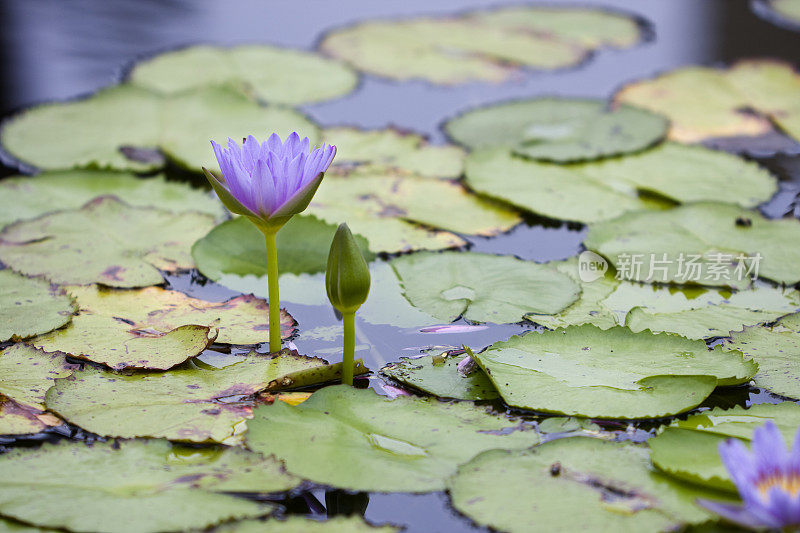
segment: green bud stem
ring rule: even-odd
[[[344,338],[342,376],[342,383],[352,386],[353,382],[355,342],[355,311],[347,313],[343,313]]]
[[[267,260],[268,288],[269,320],[269,336],[270,352],[278,352],[281,348],[281,328],[278,275],[279,277],[276,236],[277,232],[264,232],[266,240]]]

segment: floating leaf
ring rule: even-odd
[[[260,44],[226,48],[202,45],[184,48],[164,53],[138,63],[131,71],[128,79],[130,83],[161,93],[171,94],[194,88],[224,84],[233,84],[263,101],[294,105],[328,100],[350,93],[358,83],[358,77],[352,70],[340,63],[309,52]]]
[[[76,309],[73,299],[62,290],[55,287],[45,280],[28,278],[7,270],[0,270],[0,342],[12,339],[19,340],[51,331],[69,323]]]
[[[651,469],[646,447],[628,443],[606,442],[596,439],[576,437],[554,440],[525,451],[493,450],[480,455],[459,469],[458,474],[449,480],[449,490],[455,508],[481,525],[508,532],[539,531],[545,523],[546,530],[556,532],[591,531],[665,531],[681,529],[682,524],[707,522],[712,516],[694,503],[697,497],[718,498],[719,494],[674,481]]]
[[[244,428],[244,421],[251,417],[253,402],[244,399],[265,389],[269,383],[299,370],[317,367],[326,364],[324,360],[287,353],[272,357],[259,355],[254,352],[235,363],[221,368],[187,368],[165,372],[141,372],[133,374],[121,374],[89,368],[57,381],[54,387],[47,392],[46,407],[70,422],[98,435],[128,438],[139,437],[164,437],[174,440],[198,442],[236,442]]]
[[[43,412],[39,410],[24,406],[0,395],[0,435],[18,435],[33,434],[61,424],[61,420],[51,414]],[[0,531],[5,531],[3,528],[3,520],[0,518]]]
[[[219,281],[226,275],[246,276],[251,275],[262,277],[267,275],[267,261],[264,235],[254,224],[243,216],[218,225],[207,235],[195,243],[192,249],[192,254],[200,272],[212,280]],[[328,249],[338,226],[322,221],[315,216],[299,215],[294,217],[277,233],[278,246],[280,253],[278,258],[279,270],[282,274],[290,273],[295,274],[324,272],[327,264]],[[354,235],[367,261],[375,257],[368,249],[367,241],[359,235]]]
[[[112,196],[97,197],[81,208],[55,212],[30,221],[23,221],[7,226],[0,234],[0,260],[13,269],[28,275],[43,275],[55,282],[81,284],[97,283],[118,287],[140,287],[164,283],[160,270],[175,271],[194,267],[189,247],[213,227],[213,218],[208,215],[191,212],[176,214],[153,208],[132,207]]]
[[[590,324],[552,331],[533,332],[496,343],[473,357],[489,377],[506,403],[512,406],[540,411],[595,418],[655,418],[677,414],[694,408],[709,396],[716,386],[735,385],[750,381],[758,367],[750,361],[744,361],[741,352],[726,352],[720,346],[710,351],[704,342],[667,334],[635,333],[619,326],[604,331]]]
[[[676,420],[656,437],[647,441],[652,451],[652,460],[657,467],[671,475],[701,485],[735,492],[735,488],[719,456],[718,445],[731,437],[748,442],[751,438],[755,428],[764,424],[767,420],[771,420],[779,427],[788,447],[791,445],[800,423],[800,406],[792,402],[784,402],[779,404],[758,404],[746,409],[738,406],[728,410],[718,408],[702,413],[690,416],[685,420]]]
[[[282,491],[296,486],[297,480],[284,472],[276,461],[242,449],[228,448],[197,449],[178,446],[163,440],[92,443],[62,441],[57,444],[46,443],[36,450],[16,449],[0,456],[0,474],[5,481],[0,489],[0,514],[39,526],[81,532],[103,531],[115,533],[150,532],[205,528],[229,520],[262,516],[272,511],[272,506],[221,493],[255,489],[265,492]],[[30,494],[36,494],[35,505],[30,500]]]
[[[640,151],[660,141],[666,134],[668,123],[666,119],[648,111],[625,105],[609,110],[604,100],[543,98],[494,105],[469,111],[445,124],[445,132],[458,143],[471,148],[506,147],[525,157],[562,163],[594,159]]]
[[[336,172],[336,166],[359,165],[369,165],[373,167],[384,167],[395,172],[405,172],[423,177],[446,178],[457,178],[462,174],[464,151],[458,147],[449,145],[441,146],[429,145],[421,135],[393,128],[378,130],[362,130],[352,127],[325,128],[323,135],[324,141],[337,146],[337,157],[330,172]]]
[[[598,223],[590,227],[584,243],[587,248],[603,255],[613,264],[623,279],[680,283],[687,282],[713,286],[734,286],[747,284],[753,274],[790,285],[800,281],[800,250],[786,243],[800,242],[800,222],[794,219],[768,220],[759,213],[731,205],[705,202],[681,206],[667,211],[629,213],[613,220]],[[648,267],[652,264],[658,267],[652,273]],[[636,269],[636,262],[642,266]]]
[[[327,176],[310,204],[309,212],[332,224],[347,222],[351,229],[367,238],[371,250],[375,252],[398,252],[419,249],[441,249],[463,246],[465,241],[451,232],[488,236],[500,234],[522,221],[518,215],[493,203],[472,195],[459,184],[442,180],[434,180],[388,172],[379,168],[362,167],[356,169],[346,176]]]
[[[381,373],[403,384],[425,392],[441,398],[450,398],[475,401],[497,399],[499,395],[486,375],[478,367],[466,376],[459,373],[457,367],[460,361],[466,358],[468,354],[450,355],[446,353],[414,358],[404,358],[398,362],[390,364],[381,369]]]
[[[245,520],[223,525],[215,529],[215,533],[399,533],[401,529],[392,525],[378,526],[373,526],[365,522],[360,516],[337,516],[320,521],[314,519],[291,515],[284,519],[278,520],[274,519],[262,520]]]
[[[800,293],[793,289],[774,287],[763,282],[756,282],[748,289],[733,291],[709,287],[681,287],[634,283],[617,279],[609,272],[597,279],[581,282],[578,272],[579,261],[571,259],[553,264],[557,269],[569,275],[581,285],[581,295],[578,301],[556,315],[526,315],[527,319],[549,328],[565,327],[570,325],[593,324],[604,329],[617,325],[625,325],[634,332],[645,331],[674,333],[693,339],[728,336],[731,331],[740,330],[743,326],[771,322],[786,314],[800,309]]]
[[[13,176],[0,180],[0,227],[18,220],[35,218],[50,211],[68,209],[77,209],[98,196],[114,195],[134,207],[154,207],[178,213],[197,211],[220,218],[224,213],[221,203],[212,197],[208,191],[193,188],[181,182],[168,182],[161,175],[150,178],[141,178],[129,173],[93,170],[45,172],[34,177]]]
[[[603,47],[631,48],[640,38],[640,30],[635,20],[623,15],[599,10],[585,9],[524,6],[472,12],[444,18],[419,17],[402,20],[369,21],[334,31],[326,36],[319,45],[323,52],[343,60],[363,71],[397,80],[421,78],[434,83],[448,85],[476,81],[501,82],[519,73],[523,68],[554,69],[579,64],[596,49]]]
[[[398,257],[391,262],[401,281],[405,295],[413,305],[441,320],[451,322],[460,316],[471,321],[501,323],[519,322],[528,313],[551,314],[558,313],[577,299],[580,292],[578,285],[568,276],[546,266],[508,256],[495,256],[486,254],[446,252],[442,253],[421,253]]]
[[[791,65],[770,59],[738,62],[729,69],[720,69],[701,67],[684,67],[667,73],[653,79],[636,82],[625,87],[616,95],[616,100],[640,106],[668,116],[671,122],[670,138],[683,142],[695,142],[714,137],[747,136],[761,136],[774,130],[770,122],[775,122],[781,129],[796,140],[800,140],[800,107],[796,95],[800,87],[800,78]]]
[[[0,373],[4,377],[0,384],[0,395],[4,396],[25,407],[40,411],[45,411],[45,395],[56,379],[70,376],[79,366],[67,363],[62,354],[46,354],[32,347],[22,344],[15,344],[0,351]]]
[[[676,203],[710,200],[753,207],[771,198],[777,189],[776,178],[756,164],[725,153],[698,147],[668,143],[642,153],[604,161],[564,165],[533,161],[512,155],[505,147],[479,150],[469,155],[466,161],[466,183],[477,192],[502,200],[520,208],[551,218],[589,223],[610,219],[630,211],[669,207]]]
[[[176,163],[199,172],[201,166],[219,170],[208,140],[223,141],[229,137],[237,139],[256,131],[275,131],[282,135],[297,131],[316,141],[319,135],[317,127],[297,111],[277,106],[263,106],[229,87],[210,87],[164,96],[136,86],[124,84],[102,90],[85,99],[51,103],[29,109],[7,120],[0,132],[0,141],[9,153],[25,163],[45,169],[92,168],[123,170],[151,170],[162,167],[165,162],[158,150]]]
[[[78,299],[80,313],[69,327],[31,340],[30,344],[49,352],[64,352],[76,357],[103,364],[117,370],[129,368],[168,369],[198,355],[213,341],[226,344],[250,345],[265,342],[268,337],[267,302],[250,295],[236,297],[223,302],[209,302],[189,297],[180,292],[153,287],[140,290],[124,291],[75,286],[68,289]],[[294,333],[296,322],[285,310],[281,310],[281,337],[287,339]]]
[[[320,389],[310,399],[295,407],[280,402],[255,409],[253,420],[248,422],[247,442],[248,448],[267,454],[273,454],[285,462],[289,471],[313,481],[351,490],[391,492],[422,492],[442,490],[446,478],[454,473],[459,464],[465,462],[481,451],[494,448],[519,449],[538,443],[538,437],[534,432],[517,430],[519,422],[501,416],[491,415],[484,410],[467,403],[441,403],[434,399],[422,399],[405,396],[392,400],[379,396],[370,390],[359,390],[344,385]]]
[[[731,334],[732,340],[728,341],[727,345],[753,358],[759,364],[759,371],[755,378],[755,385],[769,390],[774,393],[793,398],[800,398],[800,375],[798,371],[800,360],[800,314],[793,314],[782,319],[775,325],[768,327],[749,327]]]

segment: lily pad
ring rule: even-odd
[[[523,68],[554,69],[575,65],[585,60],[594,50],[604,47],[628,48],[640,40],[640,30],[636,21],[622,14],[589,9],[524,6],[471,12],[444,18],[419,17],[402,20],[368,21],[329,33],[320,43],[320,50],[329,55],[342,59],[360,70],[396,80],[423,79],[436,84],[450,85],[475,81],[502,82],[518,74]]]
[[[444,252],[440,253],[421,253],[395,258],[391,263],[401,281],[406,298],[416,307],[446,322],[452,322],[460,316],[468,320],[478,322],[509,323],[520,322],[526,313],[556,314],[574,302],[580,294],[579,286],[568,276],[546,266],[512,257],[473,253]]]
[[[743,359],[741,352],[726,352],[720,346],[710,351],[704,342],[667,334],[635,333],[621,326],[603,330],[591,325],[583,325],[553,331],[533,332],[496,343],[473,357],[489,377],[505,402],[511,406],[547,412],[596,418],[657,418],[688,411],[703,402],[717,386],[736,385],[749,381],[757,372],[757,364]]]
[[[505,417],[488,414],[485,410],[466,403],[441,403],[434,399],[422,399],[405,396],[390,400],[369,390],[359,390],[344,385],[321,389],[300,405],[292,407],[281,402],[256,408],[253,420],[248,422],[247,442],[248,448],[267,454],[273,454],[285,462],[289,471],[316,482],[350,490],[392,492],[423,492],[443,490],[446,478],[455,473],[457,466],[482,451],[494,448],[520,449],[539,442],[537,433],[518,428],[519,422]]]
[[[298,516],[289,516],[285,519],[251,520],[245,520],[223,525],[215,529],[214,533],[399,533],[401,528],[389,525],[379,526],[373,526],[364,521],[360,516],[337,516],[321,521]]]
[[[342,96],[352,91],[358,83],[358,76],[351,69],[340,63],[309,52],[260,44],[226,48],[206,45],[189,47],[164,53],[138,63],[129,74],[128,82],[163,94],[174,94],[188,89],[225,84],[235,85],[263,101],[293,105],[323,101]]]
[[[763,18],[779,26],[796,31],[800,30],[800,0],[754,0],[750,5],[754,12]]]
[[[153,287],[131,291],[108,290],[94,286],[86,287],[75,286],[68,289],[78,299],[80,313],[69,327],[31,340],[30,344],[48,352],[64,352],[76,357],[103,364],[117,370],[128,368],[169,369],[201,353],[213,341],[226,344],[249,345],[265,342],[268,337],[268,302],[249,295],[236,297],[223,302],[209,302],[189,297],[180,292]],[[294,334],[296,323],[285,310],[281,310],[281,335],[285,340]]]
[[[648,80],[636,82],[625,87],[616,95],[616,101],[632,104],[666,115],[671,121],[670,138],[683,142],[695,142],[710,138],[740,136],[760,136],[773,131],[772,122],[795,140],[800,140],[800,107],[796,95],[800,87],[800,77],[789,64],[767,59],[742,61],[727,69],[700,67],[684,67]]]
[[[445,131],[455,141],[470,148],[506,147],[514,150],[517,154],[533,159],[563,163],[594,159],[640,151],[661,141],[667,132],[668,122],[664,117],[632,106],[624,105],[614,109],[609,109],[605,100],[542,98],[494,105],[469,111],[445,123]]]
[[[323,360],[285,352],[274,358],[253,353],[222,369],[195,366],[166,372],[140,372],[132,374],[122,374],[90,368],[56,381],[55,386],[48,391],[46,398],[47,408],[72,423],[98,435],[128,438],[139,437],[163,437],[178,441],[235,443],[240,440],[245,420],[251,417],[254,403],[246,398],[265,389],[272,382],[299,370],[317,367],[326,364]]]
[[[140,287],[164,283],[160,270],[171,272],[194,267],[190,252],[191,245],[213,227],[213,217],[201,213],[191,212],[176,214],[153,208],[133,207],[112,196],[103,196],[91,201],[80,208],[54,212],[33,220],[19,222],[5,227],[0,234],[0,260],[11,268],[28,275],[43,275],[57,283],[89,284],[94,283],[117,287]]]
[[[76,310],[76,306],[72,298],[61,289],[55,287],[45,280],[28,278],[8,270],[0,270],[0,342],[27,338],[54,330],[70,322]]]
[[[317,127],[297,111],[279,106],[262,106],[234,89],[227,87],[210,87],[164,96],[139,87],[124,84],[99,91],[86,99],[52,103],[28,109],[5,122],[0,135],[0,141],[8,153],[25,163],[44,169],[93,168],[140,171],[157,169],[165,165],[164,155],[177,164],[199,172],[201,166],[219,170],[208,140],[222,141],[229,137],[239,138],[258,131],[275,131],[284,136],[294,130],[315,140],[320,136]]]
[[[0,435],[14,436],[37,433],[50,428],[62,424],[61,420],[49,413],[45,413],[39,410],[24,406],[5,397],[0,394]],[[0,519],[0,531],[4,531],[3,527],[2,519]]]
[[[34,177],[13,176],[0,180],[0,227],[18,220],[35,218],[54,209],[77,209],[98,196],[114,195],[132,206],[141,207],[155,207],[177,213],[197,211],[220,218],[224,215],[223,205],[205,190],[195,189],[183,183],[166,181],[162,175],[142,179],[130,173],[94,170],[46,171]]]
[[[384,167],[395,172],[406,172],[417,176],[437,178],[457,178],[462,174],[464,153],[463,149],[450,145],[429,145],[423,136],[418,134],[394,128],[378,130],[363,130],[352,127],[326,128],[323,132],[324,141],[337,146],[337,157],[330,172],[336,172],[337,168],[353,165],[369,165],[373,167]]]
[[[163,440],[87,444],[65,441],[55,444],[46,443],[36,450],[15,449],[0,457],[0,473],[5,481],[0,489],[0,514],[39,526],[81,532],[104,531],[116,533],[150,532],[205,528],[229,520],[262,516],[271,512],[274,507],[221,493],[258,488],[264,492],[281,491],[296,486],[297,480],[283,472],[278,462],[241,449],[221,448],[203,450],[182,447]],[[30,494],[38,495],[34,503],[29,499]]]
[[[441,398],[449,398],[474,401],[495,399],[500,396],[487,376],[478,367],[466,375],[462,375],[457,369],[459,362],[469,355],[465,354],[452,355],[445,353],[414,358],[403,358],[398,362],[390,364],[381,369],[381,373],[403,384],[425,392]]]
[[[800,281],[800,250],[788,243],[800,242],[800,221],[794,219],[768,220],[759,213],[728,204],[702,202],[681,206],[667,211],[629,213],[612,220],[591,225],[584,243],[587,248],[601,254],[613,264],[621,278],[630,280],[702,284],[712,286],[745,286],[754,275],[790,285]],[[650,271],[650,265],[657,267]]]
[[[676,203],[703,201],[727,202],[745,207],[753,207],[768,200],[777,191],[777,182],[771,174],[754,163],[746,161],[733,155],[704,148],[668,143],[643,153],[604,161],[564,165],[533,161],[513,155],[505,148],[490,148],[474,152],[466,159],[466,184],[475,191],[549,218],[589,223],[611,219],[630,211],[671,207]]]
[[[716,408],[706,412],[690,416],[685,420],[676,420],[656,437],[648,441],[652,454],[653,463],[660,469],[677,478],[713,488],[737,492],[719,456],[718,447],[720,443],[729,438],[737,438],[745,442],[751,440],[754,428],[763,425],[767,420],[771,420],[779,427],[787,445],[791,445],[800,422],[800,407],[791,401],[778,404],[759,404],[748,408],[736,407],[727,410]]]
[[[579,262],[575,258],[552,265],[581,284],[581,295],[578,301],[556,315],[526,315],[527,319],[549,328],[565,327],[570,325],[593,324],[604,329],[617,325],[625,325],[634,332],[645,331],[675,333],[691,339],[700,339],[726,336],[742,327],[771,322],[786,314],[800,309],[800,292],[793,289],[774,287],[764,282],[757,281],[749,288],[736,291],[710,287],[670,286],[636,283],[617,279],[609,271],[599,278],[585,281],[580,280],[578,269]]]
[[[79,366],[67,363],[62,354],[48,354],[29,346],[22,344],[15,344],[0,351],[0,373],[4,377],[0,384],[0,395],[10,399],[22,406],[41,412],[45,410],[45,395],[56,379],[70,376]]]
[[[196,242],[192,248],[192,254],[200,273],[217,282],[226,275],[246,276],[253,275],[261,277],[267,275],[267,260],[264,236],[246,217],[238,217],[218,225],[207,235]],[[338,226],[323,221],[314,216],[299,215],[292,218],[277,235],[279,253],[278,257],[279,271],[283,274],[291,273],[295,274],[324,272],[327,265],[328,249]],[[354,235],[366,260],[371,261],[375,256],[369,251],[367,241],[361,235]]]
[[[783,318],[772,326],[754,327],[749,327],[731,334],[732,339],[726,344],[752,358],[759,364],[759,371],[755,378],[755,385],[769,390],[774,393],[788,397],[800,399],[800,375],[798,371],[800,360],[800,315],[794,314]]]
[[[463,246],[466,242],[452,232],[475,235],[492,236],[508,230],[522,221],[517,214],[494,203],[471,194],[459,184],[442,180],[434,180],[390,172],[380,168],[360,167],[345,176],[326,176],[307,211],[332,224],[347,222],[353,231],[364,236],[373,252],[400,252],[421,249],[441,249]]]
[[[449,480],[449,489],[454,507],[477,523],[500,531],[523,532],[545,530],[556,532],[591,531],[664,531],[681,529],[683,525],[701,523],[714,518],[694,503],[697,497],[719,497],[716,493],[671,480],[650,467],[647,449],[639,445],[576,437],[551,441],[526,451],[491,450],[480,455],[459,469],[458,474]]]

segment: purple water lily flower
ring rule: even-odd
[[[336,147],[328,144],[311,150],[309,138],[302,138],[295,132],[288,136],[284,143],[274,132],[263,144],[250,134],[241,145],[229,138],[226,149],[213,141],[211,142],[224,179],[219,178],[204,168],[204,173],[223,203],[231,212],[247,216],[264,232],[275,232],[293,216],[306,208],[319,186],[326,170],[330,165],[336,153]]]
[[[730,521],[749,528],[762,528],[800,530],[800,428],[797,433],[791,450],[787,451],[781,434],[774,422],[768,420],[764,426],[755,429],[752,441],[752,452],[739,440],[730,439],[720,444],[719,449],[720,456],[738,490],[744,505],[739,506],[706,500],[698,500],[700,505]]]

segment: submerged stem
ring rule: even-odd
[[[347,313],[343,313],[344,337],[342,376],[342,383],[352,386],[353,382],[354,362],[355,340],[355,311]]]
[[[269,338],[270,352],[278,352],[281,348],[281,329],[278,274],[278,263],[276,237],[276,232],[265,233],[267,256],[268,292],[269,316]]]

